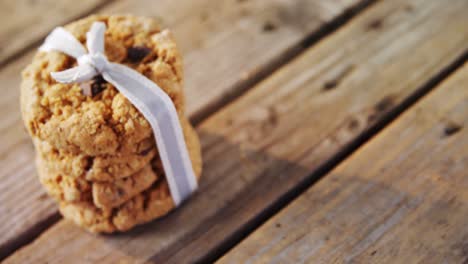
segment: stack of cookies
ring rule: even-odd
[[[174,207],[150,125],[137,109],[109,83],[99,76],[90,81],[77,84],[62,84],[53,80],[49,74],[76,66],[76,60],[60,52],[38,52],[29,66],[24,70],[21,88],[21,103],[23,119],[36,147],[36,163],[40,180],[49,194],[56,199],[64,217],[91,231],[108,233],[127,230],[138,224],[144,223],[166,214]],[[64,26],[82,43],[86,43],[86,33],[95,21],[106,22],[105,49],[108,60],[131,67],[156,83],[169,95],[177,109],[195,174],[199,178],[201,171],[201,160],[200,147],[197,135],[185,116],[183,86],[182,61],[170,32],[161,29],[156,22],[148,18],[128,16],[92,16]]]

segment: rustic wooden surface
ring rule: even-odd
[[[146,8],[154,4],[154,0],[139,0],[136,5],[134,0],[124,0],[109,6],[100,11],[104,13],[116,13],[129,12],[133,14],[155,17],[174,31],[188,70],[185,81],[188,104],[187,108],[193,117],[198,120],[213,112],[234,97],[251,87],[251,84],[274,69],[294,52],[301,48],[302,42],[334,20],[338,20],[348,11],[372,1],[366,0],[334,0],[330,1],[310,0],[289,1],[277,0],[225,0],[221,1],[205,0],[166,0],[158,1],[157,8]]]
[[[238,261],[287,260],[291,251],[291,260],[317,248],[325,262],[344,256],[369,263],[378,252],[382,252],[379,260],[384,260],[400,249],[396,246],[417,241],[422,230],[440,227],[432,217],[438,216],[439,201],[450,202],[445,193],[454,182],[463,186],[464,180],[457,172],[465,170],[466,154],[455,139],[467,134],[460,131],[450,138],[451,145],[433,140],[425,144],[416,136],[433,130],[437,121],[429,102],[442,106],[439,90],[451,91],[453,112],[446,114],[459,122],[466,120],[466,92],[455,84],[463,81],[459,73],[416,106],[435,120],[412,124],[407,116],[419,116],[412,107],[402,120],[398,119],[386,130],[386,125],[466,60],[468,37],[468,1],[454,0],[448,5],[444,0],[382,0],[374,2],[365,0],[296,0],[292,1],[240,0],[153,1],[147,0],[88,1],[71,13],[61,13],[48,22],[26,24],[25,28],[35,28],[35,34],[9,35],[22,41],[18,50],[11,49],[4,58],[13,58],[10,64],[3,65],[0,50],[0,82],[4,91],[0,101],[1,135],[0,158],[0,220],[0,259],[14,251],[6,263],[132,262],[182,263],[215,259],[234,247],[224,260]],[[59,218],[55,205],[38,184],[32,162],[33,148],[22,127],[18,109],[19,71],[30,61],[33,50],[18,56],[18,51],[31,47],[57,23],[68,21],[89,11],[105,13],[130,13],[155,17],[174,31],[185,60],[188,107],[191,118],[200,123],[197,128],[202,140],[205,169],[199,192],[185,205],[168,216],[124,234],[109,236],[92,235]],[[367,181],[384,162],[394,163],[405,155],[414,157],[404,163],[409,174],[419,159],[427,165],[426,172],[449,167],[434,159],[438,155],[421,155],[430,149],[443,150],[457,147],[462,157],[458,169],[447,173],[454,181],[441,181],[442,187],[437,187],[429,174],[431,181],[393,190],[411,179],[402,178],[400,169],[379,174],[387,185]],[[454,232],[459,239],[464,233],[460,224],[468,215],[461,200],[455,200],[446,211],[455,215],[447,221],[445,238],[429,234],[423,238],[433,244],[409,244],[404,256],[416,260]],[[296,220],[294,226],[297,243],[274,234],[285,230],[276,227],[278,219]],[[390,139],[398,139],[401,123],[418,127],[399,145],[389,143]],[[257,227],[311,185],[310,191],[302,196],[283,212],[255,232]],[[330,174],[325,173],[368,138],[371,142]],[[395,149],[379,158],[380,162],[369,164],[369,156],[386,143]],[[326,229],[314,229],[311,220],[326,225],[329,216],[343,226],[330,226]],[[332,236],[321,245],[306,243],[327,232]],[[367,166],[370,170],[358,175],[344,173],[343,168],[359,169]],[[263,241],[270,236],[282,243],[270,249]],[[348,214],[352,216],[349,220],[363,225],[361,230],[346,226]],[[437,257],[451,256],[456,261],[455,253],[441,250],[433,254]],[[376,236],[389,228],[396,231],[379,241]],[[395,214],[401,216],[401,226],[391,225]],[[253,230],[253,235],[238,247],[234,246]],[[425,187],[436,192],[425,201]],[[46,11],[33,10],[31,17],[44,15]],[[12,19],[10,25],[22,26],[21,19]],[[465,245],[447,244],[456,252]],[[10,34],[8,28],[0,28],[0,34]],[[309,209],[308,198],[317,200]],[[352,237],[334,237],[342,232]],[[426,151],[414,154],[418,146]],[[364,219],[368,216],[376,218],[368,223]],[[412,224],[425,220],[423,227]],[[325,178],[315,186],[314,179]],[[422,199],[411,200],[411,193]],[[344,176],[337,176],[336,171],[343,171]],[[309,193],[318,188],[317,196]],[[357,202],[370,198],[367,204]],[[378,134],[374,144],[372,134]]]
[[[180,263],[198,260],[217,254],[247,232],[291,192],[317,177],[324,165],[332,161],[363,135],[386,122],[392,113],[404,110],[407,101],[431,88],[431,79],[442,78],[448,67],[465,54],[468,40],[467,15],[468,2],[461,0],[453,1],[450,6],[438,0],[402,1],[381,1],[371,6],[336,32],[309,49],[245,94],[204,121],[197,127],[202,139],[205,162],[205,172],[199,193],[181,208],[165,218],[125,234],[114,236],[93,236],[62,220],[47,230],[31,244],[24,247],[8,258],[6,262],[25,262],[33,260],[47,262],[81,261],[110,262],[122,261],[139,262],[147,261]]]
[[[62,0],[58,1],[44,0],[0,0],[0,65],[1,65],[25,49],[34,45],[49,32],[51,28],[77,18],[92,11],[96,8],[112,0]]]
[[[360,149],[322,180],[313,186],[298,199],[256,231],[231,252],[221,259],[220,263],[409,263],[467,263],[468,230],[466,226],[468,213],[468,181],[466,167],[468,160],[468,73],[468,63],[433,92],[412,108],[368,144]]]
[[[174,30],[177,39],[185,58],[186,68],[188,112],[193,117],[209,110],[210,106],[217,106],[230,100],[228,94],[233,96],[242,92],[256,79],[261,72],[267,72],[269,67],[274,67],[277,59],[286,57],[303,40],[348,10],[367,2],[362,0],[341,1],[337,0],[329,1],[325,5],[318,0],[310,1],[300,7],[294,2],[287,3],[255,0],[244,4],[236,1],[224,1],[190,0],[178,1],[166,0],[157,2],[157,8],[149,8],[155,1],[117,1],[97,10],[101,13],[130,13],[155,17]],[[3,93],[0,99],[0,109],[1,127],[0,166],[4,169],[0,173],[0,215],[9,216],[4,218],[0,227],[0,258],[44,229],[58,218],[56,206],[47,196],[37,180],[33,163],[33,153],[30,141],[23,128],[18,105],[20,71],[31,59],[34,49],[12,63],[0,69],[0,83],[2,83]],[[38,31],[47,32],[52,28],[47,24],[34,25]],[[283,21],[291,16],[295,17],[301,11],[301,28],[296,20]],[[264,30],[265,23],[278,23],[274,30]],[[256,54],[256,60],[251,60],[252,54]],[[219,63],[218,57],[226,58]],[[206,73],[201,76],[200,69]],[[227,56],[235,51],[235,55]]]

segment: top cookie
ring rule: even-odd
[[[21,86],[21,106],[25,125],[32,136],[48,143],[53,147],[72,154],[81,154],[95,156],[138,153],[142,149],[141,145],[153,140],[152,129],[147,121],[132,104],[109,83],[98,77],[91,81],[79,84],[61,84],[52,79],[50,73],[64,70],[76,66],[76,60],[60,52],[38,52],[31,63],[23,72],[23,80]],[[86,38],[86,33],[94,21],[102,21],[108,26],[105,35],[105,53],[109,60],[131,67],[156,83],[171,97],[180,116],[184,115],[184,107],[182,61],[170,32],[161,29],[153,19],[130,16],[97,16],[88,17],[70,24],[64,27],[84,45]]]

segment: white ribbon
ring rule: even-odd
[[[87,39],[86,43],[89,53],[73,35],[61,27],[54,29],[47,37],[44,44],[39,49],[43,51],[59,51],[77,59],[78,66],[61,72],[52,72],[51,76],[57,81],[63,83],[71,83],[87,81],[100,74],[107,81],[116,87],[144,116],[149,122],[152,128],[172,197],[177,206],[191,194],[197,187],[197,183],[187,149],[177,112],[171,99],[165,92],[152,81],[131,68],[115,63],[109,62],[104,52],[104,35],[106,28],[105,24],[101,22],[94,22],[87,34]]]

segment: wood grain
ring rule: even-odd
[[[164,18],[163,23],[173,29],[177,38],[185,58],[188,108],[191,117],[195,116],[201,108],[207,109],[208,104],[218,105],[229,100],[227,94],[237,94],[247,87],[248,83],[267,67],[275,67],[274,60],[282,57],[302,40],[328,22],[335,19],[347,10],[368,1],[358,0],[343,1],[335,0],[324,3],[318,0],[292,2],[251,0],[246,3],[228,0],[219,1],[197,0],[183,0],[178,1],[164,0],[157,1],[139,1],[116,1],[102,9],[101,13],[131,13],[153,17]],[[2,95],[0,99],[1,138],[0,155],[0,165],[3,169],[0,173],[0,219],[2,223],[0,227],[0,258],[38,233],[58,217],[56,208],[39,185],[33,165],[33,150],[20,119],[18,102],[19,82],[19,72],[31,60],[32,51],[0,70],[0,82],[2,86]],[[263,23],[268,20],[279,25],[273,30],[263,31]],[[302,22],[288,18],[297,15],[301,12]],[[252,61],[253,53],[256,59]]]
[[[54,27],[74,19],[87,13],[112,0],[63,0],[59,1],[45,0],[1,0],[0,3],[0,66],[14,56],[35,44],[42,38]]]
[[[48,230],[31,244],[23,248],[7,259],[7,263],[35,261],[52,263],[65,262],[89,262],[112,263],[117,261],[138,263],[148,261],[160,263],[184,263],[202,260],[210,254],[214,254],[249,229],[256,220],[286,194],[305,181],[310,180],[310,176],[357,138],[362,133],[372,127],[409,97],[416,92],[433,76],[439,73],[465,52],[468,35],[466,10],[468,2],[461,0],[452,1],[450,5],[434,0],[414,0],[411,7],[405,0],[379,2],[338,31],[277,72],[241,97],[206,120],[197,128],[202,140],[205,169],[199,192],[182,207],[166,217],[128,233],[112,236],[93,236],[63,220]],[[375,28],[376,20],[381,26]]]
[[[184,55],[184,61],[187,69],[185,82],[188,101],[188,109],[197,120],[208,115],[225,103],[250,87],[249,85],[260,76],[273,70],[282,61],[291,56],[309,36],[318,31],[325,25],[349,11],[373,1],[365,0],[335,0],[331,1],[307,0],[284,1],[280,0],[225,0],[221,1],[203,0],[161,0],[155,5],[153,0],[125,0],[108,6],[99,12],[106,13],[130,13],[158,18],[161,23],[174,31],[177,42]]]
[[[468,180],[466,171],[468,163],[468,63],[447,81],[409,110],[400,118],[319,182],[221,259],[220,263],[448,263],[465,263],[468,259],[468,230],[465,225],[468,214]]]

